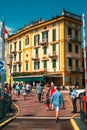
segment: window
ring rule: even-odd
[[[72,44],[70,43],[68,43],[68,52],[72,52]]]
[[[75,45],[75,53],[79,53],[79,50],[78,45]]]
[[[72,59],[70,57],[68,61],[68,66],[72,67]]]
[[[56,44],[53,44],[52,49],[53,49],[53,53],[56,53]]]
[[[56,29],[53,29],[52,32],[52,40],[53,42],[56,41]]]
[[[68,35],[72,35],[72,31],[71,27],[68,27]]]
[[[13,67],[13,72],[16,72],[17,70],[17,66],[15,64]]]
[[[42,40],[43,42],[47,42],[48,40],[48,31],[44,31],[46,32],[42,32]]]
[[[56,59],[53,59],[53,68],[56,68]]]
[[[75,37],[78,37],[78,30],[75,30]]]
[[[35,51],[36,57],[38,57],[38,49],[37,47]]]
[[[76,60],[76,65],[77,69],[79,66],[79,62],[80,61]]]
[[[19,50],[21,50],[21,41],[19,41]]]
[[[47,60],[44,60],[43,64],[44,62],[44,69],[47,69]]]
[[[40,41],[40,35],[38,34],[39,35],[35,35],[34,38],[34,46],[39,45]]]
[[[28,63],[26,63],[26,71],[28,71]]]
[[[44,47],[44,55],[47,54],[47,47]]]
[[[14,61],[16,61],[16,53],[14,56]]]
[[[16,43],[18,42],[14,42],[14,51],[16,51]]]
[[[12,45],[10,45],[10,52],[12,52]]]
[[[21,72],[21,65],[19,65],[19,72]]]
[[[40,62],[38,61],[36,62],[34,62],[34,70],[36,70],[40,69]]]
[[[25,45],[29,45],[29,37],[26,37],[25,40]]]
[[[19,53],[19,61],[21,61],[21,53]]]

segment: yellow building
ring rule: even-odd
[[[55,85],[62,85],[64,86],[70,84],[68,83],[78,82],[81,87],[82,85],[82,48],[81,29],[82,23],[81,18],[80,16],[73,14],[64,10],[63,10],[61,16],[56,16],[54,17],[50,20],[46,21],[42,19],[39,20],[31,23],[28,25],[18,30],[19,31],[15,34],[10,36],[7,40],[7,58],[11,52],[13,56],[12,67],[12,75],[13,81],[21,81],[28,82],[28,81],[33,83],[34,86],[35,82],[41,81],[45,83],[53,81]],[[7,67],[7,82],[9,82],[9,77],[10,79],[8,65]]]

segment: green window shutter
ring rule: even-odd
[[[44,67],[46,70],[47,66],[47,60],[45,60],[44,63]]]
[[[26,72],[28,69],[28,63],[26,63]]]
[[[47,47],[44,47],[44,54],[47,54]]]
[[[56,59],[53,59],[53,68],[56,68]]]
[[[53,44],[53,52],[56,52],[56,44]]]
[[[34,71],[35,69],[35,61],[34,63]]]
[[[80,61],[76,60],[76,67],[79,67],[79,62]]]
[[[52,37],[53,39],[51,40],[56,41],[56,30],[55,28],[52,32],[53,36]]]
[[[27,44],[29,44],[29,36],[27,39]]]
[[[46,32],[42,32],[42,39],[45,39],[45,37],[48,42],[48,31],[44,31]]]
[[[72,67],[72,58],[69,58],[68,61],[68,65]]]
[[[21,53],[19,53],[19,61],[21,61]]]
[[[48,31],[46,31],[46,37],[48,40]]]
[[[12,45],[10,45],[10,52],[12,52]]]
[[[14,49],[16,52],[16,42],[14,42]]]
[[[40,42],[40,35],[38,33],[38,45]]]
[[[19,41],[19,50],[21,50],[21,41]]]
[[[36,46],[36,36],[34,36],[34,46]]]
[[[21,72],[21,65],[19,65],[19,72]]]
[[[38,69],[40,69],[40,62],[38,62]]]
[[[38,56],[38,48],[36,48],[36,56]]]
[[[14,61],[16,61],[16,55],[14,55]]]
[[[42,39],[44,39],[44,32],[42,32]]]
[[[68,51],[71,52],[72,52],[72,44],[70,42],[68,45]]]

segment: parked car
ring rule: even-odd
[[[78,89],[77,88],[76,93],[77,98],[83,98],[81,97],[86,95],[85,94],[86,90],[84,89]]]

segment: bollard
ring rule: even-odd
[[[87,96],[83,96],[81,100],[80,98],[80,115],[81,119],[85,122],[87,122]]]

